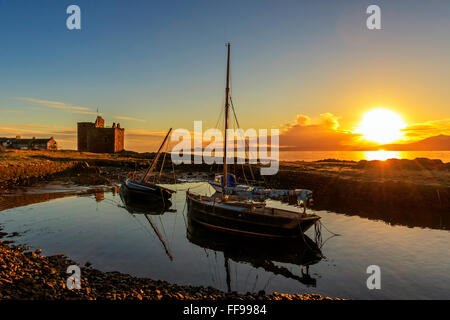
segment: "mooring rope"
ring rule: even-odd
[[[301,226],[300,220],[297,219],[298,224],[300,231],[300,233],[304,243],[305,243],[310,250],[313,250],[309,245],[306,240],[304,234],[304,233]]]
[[[336,236],[340,236],[342,234],[338,234],[331,231],[320,221],[320,220],[316,222],[315,227],[316,234],[315,235],[316,244],[318,245],[320,249],[322,249],[327,241],[332,238]],[[324,241],[323,241],[321,228],[324,227],[331,235]]]
[[[316,221],[314,225],[315,229],[315,236],[316,246],[317,244],[320,248],[322,245],[322,240],[321,227],[320,220],[318,221]]]
[[[245,138],[245,136],[241,138],[245,139],[244,140],[245,146],[245,153],[249,160],[249,164],[248,165],[253,181],[255,181],[255,179],[251,164],[250,163],[250,157],[248,152],[247,151],[247,147],[249,151],[250,150],[248,142]],[[240,128],[240,127],[235,110],[231,95],[230,96],[230,100],[232,109],[237,127]],[[247,184],[249,183],[247,182],[246,182]]]
[[[323,226],[326,230],[334,236],[341,236],[341,234],[338,234],[331,231],[319,220],[318,222],[320,223],[321,227]]]

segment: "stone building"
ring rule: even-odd
[[[105,127],[103,118],[98,115],[95,122],[78,122],[77,127],[78,151],[100,153],[112,153],[119,152],[124,150],[124,129],[120,128],[120,124],[113,123],[113,127]]]
[[[57,150],[57,143],[53,137],[44,139],[37,139],[34,137],[30,139],[25,139],[20,137],[19,135],[14,138],[0,138],[0,145],[7,149],[31,150]]]

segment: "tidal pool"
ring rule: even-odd
[[[192,227],[185,204],[185,192],[189,187],[191,191],[207,194],[213,192],[207,183],[186,183],[169,186],[177,190],[172,199],[172,206],[165,212],[156,211],[146,214],[125,206],[117,192],[111,191],[44,199],[47,201],[0,211],[0,223],[6,233],[19,232],[20,236],[12,238],[16,243],[29,245],[42,249],[45,255],[64,254],[81,265],[89,261],[94,267],[103,271],[118,271],[136,276],[168,281],[176,284],[211,286],[225,291],[252,292],[318,293],[326,296],[356,299],[450,299],[450,232],[445,229],[431,229],[420,227],[393,226],[381,220],[372,220],[354,215],[321,211],[314,212],[322,217],[321,241],[315,244],[316,236],[314,228],[307,232],[309,239],[306,246],[300,242],[273,246],[266,243],[236,241],[228,236]],[[381,270],[381,289],[368,290],[366,282],[369,275],[366,271],[369,265],[378,265]],[[296,208],[276,201],[268,201],[274,206]]]

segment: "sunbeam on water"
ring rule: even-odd
[[[400,159],[401,157],[401,153],[397,151],[390,151],[380,150],[378,151],[368,151],[364,152],[367,160],[369,161],[374,160],[379,160],[396,159]]]

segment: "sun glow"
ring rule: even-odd
[[[368,151],[364,152],[365,156],[368,161],[375,160],[381,160],[383,161],[389,159],[398,159],[402,158],[400,152],[396,151],[391,151],[379,150],[377,151]]]
[[[362,134],[365,140],[382,144],[390,143],[398,140],[402,138],[403,134],[401,130],[406,127],[406,124],[400,115],[397,113],[388,109],[380,108],[373,109],[365,113],[355,132]]]

